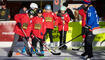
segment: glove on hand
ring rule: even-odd
[[[20,29],[21,27],[21,23],[17,23],[17,25]]]
[[[41,34],[42,35],[43,35],[42,31]]]
[[[26,40],[30,39],[28,38],[30,37],[25,37]]]
[[[61,17],[62,20],[64,20],[64,17]]]

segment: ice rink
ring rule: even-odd
[[[83,49],[82,49],[79,51],[73,51],[70,49],[69,49],[65,51],[61,51],[61,55],[57,56],[52,55],[50,52],[46,51],[45,52],[45,56],[41,57],[37,56],[34,54],[33,53],[33,57],[29,57],[26,53],[24,54],[16,55],[16,51],[14,52],[12,57],[7,57],[7,54],[10,48],[11,47],[0,47],[0,60],[86,60],[79,55],[83,52]],[[105,60],[105,53],[103,47],[102,49],[98,48],[94,48],[97,50],[94,50],[94,58],[93,56],[92,60]],[[17,51],[17,46],[16,49]]]

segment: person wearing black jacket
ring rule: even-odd
[[[69,15],[69,18],[70,16],[72,20],[73,19],[74,21],[75,17],[71,9],[69,8],[67,8],[66,11]],[[67,1],[62,4],[66,7],[68,6],[68,5]]]
[[[5,6],[7,5],[3,3],[1,6],[0,13],[0,20],[7,21],[9,21],[11,16],[10,15],[10,10]]]

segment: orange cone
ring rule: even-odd
[[[19,51],[18,53],[17,51],[16,55],[20,55]]]

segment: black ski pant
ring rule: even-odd
[[[86,37],[84,42],[85,42],[84,50],[85,50],[84,54],[87,55],[89,56],[87,57],[91,57],[89,58],[93,57],[93,52],[92,43],[94,39],[95,35],[93,35],[91,31],[87,31],[89,32],[86,32]]]
[[[43,39],[38,38],[34,37],[36,38],[33,38],[32,43],[34,48],[38,47],[37,46],[37,42],[41,43],[40,44],[40,51],[43,51]]]
[[[60,46],[65,43],[66,43],[66,35],[67,31],[64,31],[64,34],[63,31],[59,31],[60,35]]]
[[[52,32],[53,29],[46,29],[46,33],[45,33],[43,41],[44,40],[45,41],[47,33],[49,33],[50,41],[50,43],[53,43],[53,39]]]

